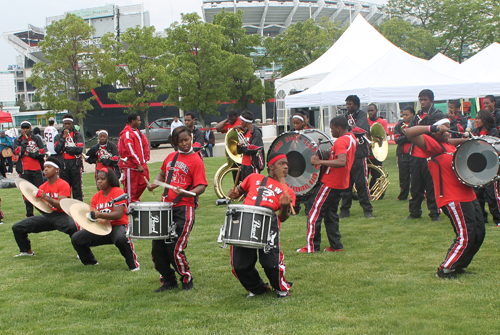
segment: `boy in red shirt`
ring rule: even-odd
[[[187,290],[193,289],[193,279],[184,250],[187,246],[189,236],[195,221],[195,210],[197,203],[195,198],[205,192],[207,184],[205,170],[202,158],[193,150],[191,131],[185,126],[180,126],[175,129],[172,135],[172,144],[179,150],[169,154],[163,163],[161,170],[155,179],[175,187],[175,189],[165,188],[162,198],[163,202],[173,203],[173,219],[178,237],[171,242],[163,240],[152,240],[152,257],[155,268],[161,275],[160,280],[162,284],[155,292],[160,292],[173,289],[178,287],[175,272],[178,272],[181,277],[182,289]],[[152,191],[158,184],[148,185],[148,190]],[[184,189],[195,193],[196,197],[184,192]]]
[[[283,262],[284,257],[281,251],[280,238],[280,224],[289,218],[289,208],[294,205],[295,195],[292,189],[282,184],[280,180],[288,175],[288,160],[285,154],[271,153],[268,157],[269,178],[257,173],[250,174],[239,186],[229,191],[229,197],[233,199],[238,198],[242,193],[247,193],[243,205],[267,207],[280,213],[272,216],[271,229],[274,237],[273,244],[279,247],[271,249],[267,255],[263,249],[258,249],[259,260],[272,286],[276,291],[278,298],[289,296],[290,283],[286,281],[284,276],[286,268]],[[231,246],[231,261],[233,273],[248,292],[247,298],[263,294],[270,291],[269,285],[261,279],[255,267],[257,260],[257,250],[238,246]],[[257,203],[259,190],[264,182],[265,184],[261,192],[261,202]]]
[[[24,256],[36,256],[31,247],[31,243],[28,237],[28,233],[38,233],[48,231],[58,230],[71,236],[76,233],[78,228],[72,218],[67,215],[60,207],[60,199],[69,198],[71,194],[71,190],[69,184],[57,176],[60,170],[60,163],[55,157],[48,157],[44,164],[44,175],[49,180],[41,185],[36,196],[40,198],[52,207],[53,212],[31,217],[18,222],[12,226],[13,233],[21,253],[13,257]]]
[[[459,274],[468,273],[465,270],[480,247],[484,239],[485,233],[485,228],[480,207],[472,187],[462,184],[456,176],[452,168],[453,154],[456,150],[455,145],[459,144],[467,139],[450,139],[449,129],[450,123],[449,119],[445,119],[443,113],[436,113],[428,116],[428,122],[432,126],[415,126],[408,129],[406,133],[408,139],[415,145],[420,148],[422,153],[428,158],[428,167],[433,180],[437,206],[449,217],[456,235],[444,261],[439,267],[436,276],[440,278],[454,278]]]
[[[348,131],[348,120],[343,116],[337,116],[330,121],[330,125],[332,136],[337,139],[331,149],[329,160],[321,160],[316,156],[311,157],[311,164],[325,166],[327,168],[316,191],[313,205],[309,213],[306,246],[296,251],[303,253],[311,253],[320,251],[321,233],[320,231],[323,218],[325,219],[325,226],[330,246],[323,250],[331,252],[342,251],[343,246],[340,240],[338,207],[341,200],[343,191],[349,187],[349,178],[354,159],[357,143],[355,136]]]

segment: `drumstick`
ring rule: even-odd
[[[165,187],[171,189],[175,189],[177,188],[173,186],[165,183],[158,180],[155,180],[153,184],[157,184],[156,185]],[[197,194],[193,192],[185,190],[182,191],[188,194],[193,196],[197,196]]]
[[[280,180],[283,188],[286,195],[289,196],[289,194],[287,190],[287,185],[285,181],[285,177],[282,177]],[[291,211],[293,215],[296,215],[296,213],[292,204],[292,202],[290,205]]]
[[[146,181],[146,182],[148,186],[149,187],[153,186],[151,185],[146,177],[147,176],[143,176],[145,181]],[[152,192],[154,194],[155,194],[153,189]]]

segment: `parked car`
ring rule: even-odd
[[[156,148],[163,144],[171,144],[171,123],[175,120],[171,117],[166,118],[158,119],[152,122],[148,125],[150,136],[150,143],[152,148]],[[195,126],[199,128],[199,129],[203,129],[201,124],[197,119],[195,122]],[[178,119],[184,124],[184,118],[182,117]],[[140,131],[146,135],[146,129]]]

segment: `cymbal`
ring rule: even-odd
[[[60,200],[60,205],[64,212],[69,215],[71,216],[70,212],[70,208],[73,204],[78,203],[84,203],[81,201],[76,199],[70,198],[65,198]]]
[[[40,198],[35,198],[34,192],[38,191],[37,187],[28,181],[21,178],[17,178],[15,182],[18,188],[26,199],[38,209],[43,212],[48,213],[52,213],[52,208]]]
[[[26,181],[26,180],[20,177],[17,177],[15,180],[15,184],[18,189],[19,189],[19,185],[21,181]]]
[[[370,130],[373,143],[371,144],[371,148],[374,156],[377,160],[382,162],[386,159],[388,155],[389,147],[387,139],[387,135],[384,128],[380,123],[377,122],[372,125]]]
[[[104,236],[109,234],[112,229],[109,220],[99,219],[95,222],[89,220],[87,216],[91,211],[91,207],[87,204],[82,202],[80,203],[75,203],[70,206],[70,216],[81,226],[86,230],[94,234]]]

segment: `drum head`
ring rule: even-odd
[[[481,187],[496,179],[499,168],[499,163],[498,154],[495,148],[485,139],[472,139],[460,145],[454,155],[453,162],[454,171],[458,178],[465,184],[470,186]],[[495,142],[500,140],[496,139]]]
[[[287,156],[289,165],[288,174],[286,178],[286,182],[290,188],[294,191],[296,195],[301,195],[310,192],[317,183],[320,178],[320,168],[313,166],[310,162],[311,157],[322,151],[318,145],[320,137],[322,141],[327,142],[325,148],[329,146],[327,152],[329,152],[331,145],[331,141],[322,133],[318,131],[314,131],[307,134],[295,132],[284,133],[274,140],[268,152],[268,155],[274,152],[285,154]],[[316,140],[311,137],[310,135],[316,136]]]

